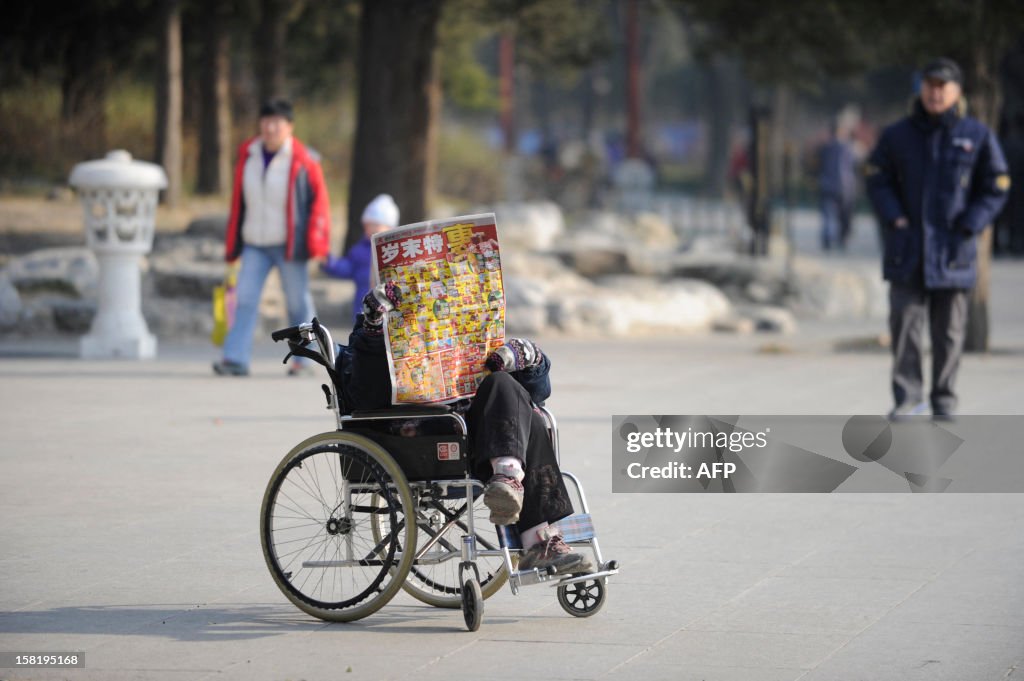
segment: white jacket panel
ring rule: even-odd
[[[287,203],[289,176],[292,158],[292,143],[291,138],[279,149],[264,170],[262,143],[258,138],[249,146],[249,154],[243,172],[243,192],[245,211],[242,232],[244,243],[257,246],[280,246],[285,244],[287,239]]]

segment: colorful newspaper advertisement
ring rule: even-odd
[[[502,345],[505,333],[505,304],[495,214],[482,214],[406,225],[374,235],[372,240],[376,281],[395,280],[402,290],[403,300],[400,306],[388,315],[385,334],[391,373],[393,404],[446,403],[472,396],[485,375],[484,360],[490,351]]]

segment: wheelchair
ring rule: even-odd
[[[514,595],[527,585],[545,584],[555,588],[559,605],[574,617],[591,617],[604,606],[608,578],[618,572],[618,561],[603,560],[581,483],[571,474],[563,471],[575,513],[556,524],[568,545],[593,552],[593,572],[561,574],[540,569],[516,570],[522,550],[515,527],[490,525],[482,497],[484,483],[470,477],[467,426],[462,416],[445,406],[400,405],[383,410],[343,413],[336,347],[328,329],[315,320],[272,333],[274,341],[287,340],[291,351],[324,365],[332,380],[322,386],[328,406],[337,419],[337,429],[310,437],[294,447],[276,467],[265,491],[260,512],[260,535],[265,562],[275,582],[287,598],[302,611],[325,621],[354,621],[375,613],[402,590],[423,603],[440,608],[461,609],[466,627],[472,632],[480,628],[485,600],[508,584]],[[538,408],[545,421],[558,459],[558,425],[549,410]]]

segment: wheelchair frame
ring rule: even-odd
[[[463,476],[410,481],[392,453],[358,427],[405,420],[449,419],[459,442],[468,443],[468,427],[462,415],[440,407],[397,407],[383,411],[343,413],[334,367],[337,357],[331,332],[314,318],[311,322],[273,332],[274,341],[288,340],[293,353],[315,340],[320,354],[302,353],[327,367],[332,380],[323,386],[328,408],[335,413],[337,430],[307,438],[284,457],[269,481],[261,509],[261,542],[268,569],[286,597],[305,612],[328,621],[352,621],[368,616],[391,600],[400,588],[432,606],[461,609],[467,629],[475,631],[481,625],[484,599],[496,593],[507,580],[513,595],[526,586],[545,583],[556,588],[559,605],[576,618],[594,615],[604,604],[608,577],[618,573],[618,561],[603,559],[581,481],[569,472],[561,472],[579,502],[576,514],[556,523],[567,543],[593,552],[595,570],[585,573],[558,574],[555,570],[517,570],[516,560],[521,553],[518,534],[513,526],[495,526],[474,517],[488,511],[482,503],[483,483],[471,476],[463,455]],[[547,408],[537,407],[548,427],[556,460],[561,464],[557,420]],[[346,590],[344,574],[338,588],[338,570],[348,568],[351,590]],[[419,533],[429,537],[424,546],[416,547]],[[457,575],[444,571],[457,560]],[[321,571],[319,579],[307,587],[315,570]],[[330,570],[331,588],[325,584]],[[494,528],[493,540],[487,528]]]

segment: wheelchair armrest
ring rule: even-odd
[[[448,405],[396,405],[385,409],[367,410],[358,410],[351,413],[351,420],[368,419],[399,418],[422,418],[436,416],[442,416],[452,413]]]

